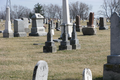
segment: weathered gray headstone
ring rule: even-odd
[[[76,26],[77,25],[73,24],[73,28],[72,37],[70,41],[70,45],[72,45],[72,49],[80,49],[80,47],[79,40],[77,39]]]
[[[24,22],[24,28],[26,33],[29,33],[30,31],[28,23],[28,18],[23,18],[25,17],[21,18]]]
[[[40,60],[36,65],[34,69],[33,75],[33,79],[31,80],[47,80],[48,76],[48,65],[46,61]]]
[[[32,23],[31,34],[30,32],[29,36],[44,36],[48,34],[45,32],[45,28],[43,26],[43,18],[44,18],[41,14],[37,13],[35,13],[32,17]]]
[[[53,37],[51,29],[51,21],[49,24],[49,27],[47,35],[47,42],[45,42],[45,46],[43,48],[43,52],[52,52],[52,53],[57,51],[55,44],[53,40]]]
[[[5,29],[3,32],[3,37],[6,38],[11,38],[15,36],[13,36],[13,32],[11,28],[10,13],[10,8],[8,6],[6,9],[6,16]]]
[[[108,29],[108,26],[106,24],[106,18],[100,17],[100,19],[99,30],[104,30]]]
[[[62,41],[60,43],[59,50],[72,50],[72,45],[71,47],[69,40],[68,42],[68,37],[66,24],[64,24],[64,33],[62,35]]]
[[[119,50],[120,46],[120,15],[118,13],[114,12],[111,17],[111,52],[109,56],[107,56],[107,64],[104,65],[103,80],[120,80],[120,48]]]
[[[85,68],[83,72],[83,80],[92,80],[92,73],[90,69],[86,68]]]
[[[95,35],[96,34],[96,30],[94,24],[93,26],[94,18],[94,13],[91,12],[89,16],[89,22],[87,22],[87,27],[83,27],[82,29],[83,35]]]
[[[24,28],[24,24],[25,24],[23,20],[19,19],[15,19],[14,22],[14,37],[26,37],[27,35]]]

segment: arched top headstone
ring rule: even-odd
[[[83,70],[83,80],[92,80],[92,73],[90,69],[86,68]]]
[[[40,60],[36,65],[34,69],[33,75],[33,79],[31,80],[47,80],[48,74],[48,65],[46,61]]]

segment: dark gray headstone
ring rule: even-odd
[[[67,28],[65,23],[64,25],[64,31],[62,35],[62,40],[59,47],[59,50],[72,50],[72,45],[71,47],[69,40],[68,42],[68,38],[67,29],[66,31]]]
[[[100,19],[99,30],[104,30],[108,29],[108,26],[106,24],[106,18],[100,17]]]
[[[79,40],[77,39],[76,26],[77,25],[73,24],[73,28],[72,37],[70,41],[70,45],[72,45],[72,49],[80,49],[80,47]]]
[[[26,37],[27,35],[24,28],[24,21],[20,19],[15,19],[14,22],[14,37]]]
[[[29,36],[44,36],[48,34],[45,32],[45,28],[43,26],[43,18],[44,18],[41,14],[37,13],[35,13],[32,17],[32,23],[31,34],[30,32]]]
[[[40,60],[35,66],[33,74],[33,79],[31,80],[47,80],[48,76],[48,65],[46,61]]]
[[[111,17],[111,21],[110,19],[111,23],[111,52],[109,56],[107,56],[107,64],[104,65],[103,78],[103,80],[120,80],[120,48],[119,50],[120,46],[120,15],[118,13],[114,12]]]
[[[43,52],[56,52],[57,50],[55,44],[53,40],[53,37],[51,29],[51,23],[49,23],[49,27],[47,35],[47,42],[45,42],[45,46],[43,48]]]

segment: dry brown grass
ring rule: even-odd
[[[102,80],[103,72],[103,66],[107,61],[107,55],[111,54],[110,53],[110,29],[108,30],[103,30],[99,31],[97,28],[97,35],[89,36],[83,36],[82,32],[77,32],[77,36],[81,45],[81,49],[77,50],[67,51],[59,51],[59,50],[55,53],[43,53],[43,47],[46,40],[46,36],[40,37],[26,37],[20,38],[22,37],[10,38],[5,38],[1,37],[4,35],[0,34],[0,43],[1,41],[0,48],[0,80],[32,80],[33,71],[34,67],[39,60],[43,60],[47,61],[49,68],[49,73],[48,80],[82,80],[82,73],[84,68],[89,68],[92,70],[93,78],[95,80]],[[61,33],[59,32],[61,31],[55,31],[55,35],[52,37],[55,39],[59,38]],[[35,43],[43,43],[40,45],[32,45]],[[60,43],[56,43],[54,44],[58,47]],[[0,26],[2,31],[4,28],[5,27],[1,27],[1,23]]]

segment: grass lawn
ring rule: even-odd
[[[0,80],[32,80],[32,78],[34,67],[39,60],[45,60],[48,64],[49,69],[49,73],[48,80],[82,80],[82,73],[85,67],[86,68],[90,68],[92,72],[93,78],[93,80],[102,80],[103,74],[103,66],[106,62],[107,64],[107,56],[110,55],[110,29],[108,30],[102,30],[100,31],[97,27],[97,33],[96,35],[88,36],[83,36],[82,32],[77,32],[77,38],[78,38],[81,45],[81,49],[77,50],[73,50],[67,51],[68,50],[60,51],[58,49],[60,43],[55,43],[55,44],[57,47],[57,52],[55,53],[43,53],[43,46],[44,46],[47,39],[47,37],[46,36],[38,37],[29,37],[31,36],[25,37],[5,38],[3,38],[3,34],[1,32],[0,35]],[[58,39],[60,36],[61,32],[55,30],[55,34],[53,37],[53,39]],[[5,23],[4,22],[0,23],[0,30],[4,30],[4,26],[1,26]],[[41,43],[41,45],[32,45],[35,43]],[[85,25],[83,22],[82,25]],[[46,31],[47,33],[47,28]]]

